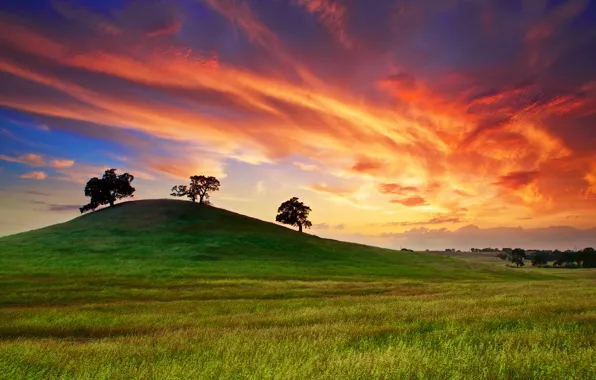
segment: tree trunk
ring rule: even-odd
[[[298,221],[299,232],[302,232],[302,224],[299,222]]]
[[[110,207],[114,206],[114,200],[112,197],[109,201]]]

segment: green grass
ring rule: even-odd
[[[98,378],[113,379],[144,378],[278,378],[282,379],[339,378],[450,378],[465,379],[550,378],[573,379],[596,378],[596,301],[595,272],[590,270],[520,269],[423,253],[399,252],[318,238],[226,211],[183,201],[135,201],[89,214],[66,223],[0,239],[0,379],[41,378]]]

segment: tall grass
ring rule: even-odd
[[[451,378],[470,379],[493,378],[537,378],[586,379],[596,377],[596,289],[592,280],[568,280],[555,283],[529,282],[521,286],[516,283],[485,283],[480,286],[468,283],[436,283],[421,285],[394,283],[377,284],[386,293],[366,295],[337,295],[332,292],[339,288],[357,293],[367,287],[362,284],[312,282],[307,285],[311,293],[291,298],[267,298],[265,289],[299,289],[306,284],[277,282],[235,284],[242,291],[254,291],[259,286],[263,292],[244,299],[233,298],[178,300],[173,295],[169,300],[140,302],[136,299],[52,305],[7,306],[0,308],[0,376],[4,378],[255,378],[288,379],[321,378]],[[210,282],[213,287],[234,285]]]

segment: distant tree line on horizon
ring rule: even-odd
[[[117,200],[129,197],[133,197],[136,190],[131,184],[134,179],[133,175],[126,173],[118,175],[115,169],[107,169],[101,178],[93,177],[87,183],[84,190],[85,196],[91,198],[89,203],[79,208],[81,214],[90,211],[94,211],[99,207],[105,205],[113,206]],[[192,175],[188,185],[175,185],[171,190],[170,195],[176,197],[187,197],[193,202],[208,206],[212,206],[209,193],[219,190],[221,185],[217,177],[200,175]],[[276,222],[297,227],[299,232],[303,232],[303,228],[312,228],[312,222],[308,219],[311,209],[295,196],[280,205],[277,211]]]
[[[525,250],[521,248],[504,248],[500,250],[497,248],[486,248],[480,249],[472,247],[471,252],[495,252],[495,256],[503,260],[510,261],[517,266],[525,266],[524,260],[530,260],[533,266],[538,267],[542,267],[548,264],[548,262],[553,262],[553,267],[582,268],[596,268],[596,251],[591,246],[578,251],[568,250],[562,251],[557,249],[553,250],[539,250],[537,249]]]
[[[545,267],[549,262],[553,262],[552,267],[579,268],[596,268],[596,250],[591,247],[576,251],[570,250],[561,251],[557,249],[553,250],[527,250],[520,248],[501,248],[471,248],[469,252],[482,252],[495,253],[495,256],[503,260],[509,261],[517,267],[521,267],[525,266],[525,260],[530,260],[533,267]],[[443,252],[463,252],[452,248],[447,248]],[[414,252],[414,250],[406,248],[399,249],[405,252]],[[427,253],[430,250],[426,249]]]

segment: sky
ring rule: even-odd
[[[222,189],[211,197],[215,206],[274,222],[278,205],[294,195],[311,207],[312,234],[393,248],[430,249],[521,246],[525,248],[570,249],[596,245],[596,0],[228,0],[19,0],[0,3],[0,236],[71,220],[88,200],[83,191],[86,181],[111,167],[134,175],[135,199],[168,198],[172,186],[186,183],[191,175],[213,175],[220,179]]]

